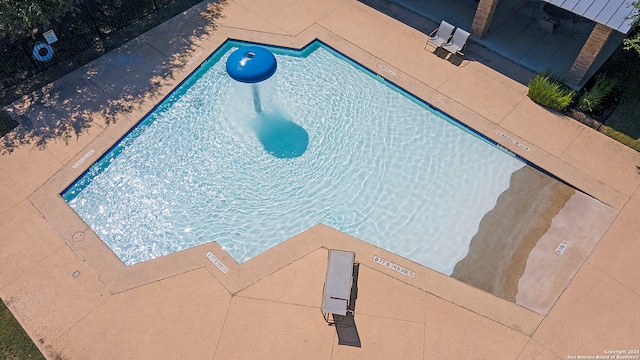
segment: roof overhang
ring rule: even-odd
[[[637,9],[632,5],[633,0],[542,0],[560,7],[573,13],[594,21],[620,32],[626,34],[631,30],[634,15],[637,13]]]

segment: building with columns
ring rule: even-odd
[[[546,24],[550,24],[548,28],[553,32],[556,26],[559,26],[562,20],[578,21],[580,17],[594,22],[594,26],[569,70],[564,75],[564,80],[569,86],[580,87],[587,79],[590,70],[613,33],[627,34],[631,30],[634,8],[630,0],[542,0],[547,3],[542,6],[546,16],[539,20],[542,28]],[[481,38],[486,35],[490,27],[497,6],[500,0],[479,0],[470,32],[476,37]],[[620,35],[613,37],[619,39]]]
[[[534,72],[546,71],[561,76],[569,87],[579,89],[584,85],[620,45],[632,27],[632,18],[636,11],[632,4],[633,0],[388,0],[392,6],[398,6],[420,15],[437,23],[443,20],[471,32],[470,42],[481,45]],[[472,58],[474,54],[468,52],[468,58]]]

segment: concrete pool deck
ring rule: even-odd
[[[640,254],[640,174],[640,154],[573,120],[542,108],[527,99],[527,86],[494,70],[500,59],[481,49],[471,50],[460,64],[453,64],[424,49],[426,35],[354,0],[313,1],[309,0],[240,0],[211,3],[206,1],[9,107],[23,125],[3,139],[0,169],[0,296],[49,359],[340,359],[344,358],[381,359],[487,358],[492,359],[565,359],[572,355],[606,355],[606,351],[640,349],[640,268],[636,265]],[[617,211],[616,217],[550,310],[544,315],[504,300],[327,227],[319,225],[239,266],[217,244],[211,243],[126,268],[61,198],[58,194],[228,38],[300,48],[316,37],[419,97]],[[362,347],[339,345],[335,328],[326,326],[319,309],[329,248],[353,250],[359,263],[358,294],[354,319]],[[372,261],[375,255],[416,272],[413,279]],[[230,269],[225,276],[205,255],[210,251]]]

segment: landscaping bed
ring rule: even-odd
[[[549,74],[539,74],[530,82],[529,95],[533,100],[541,105],[564,114],[640,152],[640,58],[636,52],[624,50],[620,47],[579,93],[564,86],[560,80]]]

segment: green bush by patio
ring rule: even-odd
[[[575,92],[566,88],[559,80],[547,74],[542,73],[537,75],[529,82],[528,96],[535,102],[541,105],[558,111],[562,111],[572,102]]]
[[[617,81],[609,78],[603,75],[599,75],[591,88],[581,95],[578,101],[577,108],[580,111],[593,113],[595,111],[599,110],[602,103],[613,91],[617,85]]]

